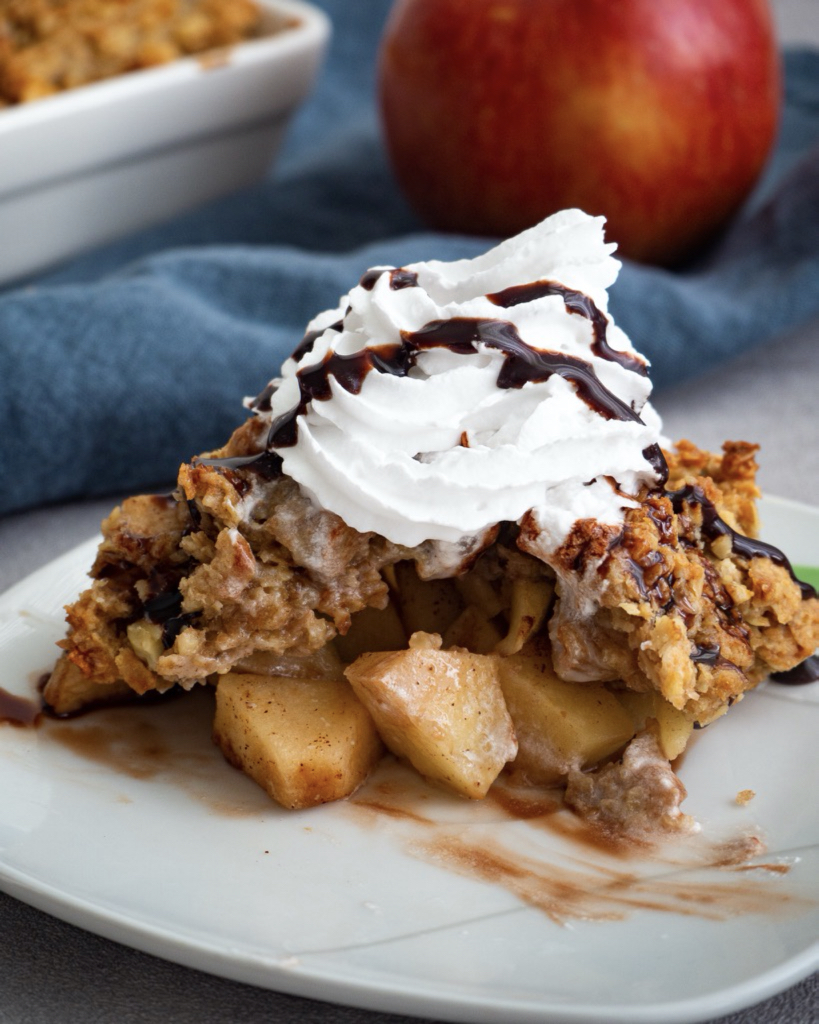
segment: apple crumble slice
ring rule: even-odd
[[[503,768],[524,785],[567,785],[567,800],[577,811],[609,827],[616,818],[633,831],[684,829],[691,821],[677,809],[684,792],[668,763],[681,753],[693,726],[708,724],[772,670],[797,664],[819,643],[819,601],[805,595],[786,567],[762,552],[749,557],[739,534],[727,547],[702,527],[706,515],[756,531],[754,446],[731,442],[719,457],[684,442],[669,454],[669,489],[646,493],[618,530],[581,522],[549,563],[538,556],[536,525],[504,524],[491,544],[449,579],[422,580],[412,559],[426,554],[347,527],[337,515],[316,507],[291,480],[276,473],[257,450],[258,422],[251,417],[224,448],[182,467],[175,495],[131,498],[106,519],[91,586],[69,609],[66,651],[44,693],[61,712],[74,712],[99,686],[100,697],[203,683],[216,685],[220,709],[239,684],[275,702],[294,687],[306,700],[305,679],[320,692],[353,684],[346,700],[374,723],[367,750],[387,748],[411,761],[422,773],[464,795],[483,795]],[[221,709],[215,735],[231,763],[244,764],[230,721]],[[446,686],[470,689],[479,718],[465,721],[458,700],[443,718],[434,708],[449,708]],[[492,705],[504,723],[491,754],[480,732]],[[81,701],[60,695],[69,666],[86,681]],[[289,806],[298,806],[299,786],[261,780]],[[370,755],[347,787],[359,785],[374,762]],[[257,738],[249,774],[260,779]],[[316,802],[314,784],[305,800]]]
[[[819,601],[779,550],[758,539],[755,444],[728,441],[720,454],[665,442],[651,404],[647,366],[606,312],[606,287],[616,273],[598,221],[569,210],[474,260],[369,270],[336,308],[316,318],[277,379],[247,404],[251,414],[223,447],[182,465],[173,495],[131,498],[106,519],[90,587],[69,608],[64,653],[43,693],[57,713],[69,713],[94,699],[210,684],[216,691],[215,739],[227,757],[286,807],[308,806],[353,793],[386,748],[429,779],[464,797],[483,798],[501,772],[525,786],[560,786],[577,812],[605,827],[644,837],[689,829],[693,821],[679,809],[685,791],[672,769],[695,729],[717,719],[769,674],[808,664],[819,643]]]

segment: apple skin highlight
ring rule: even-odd
[[[478,0],[397,0],[386,25],[379,57],[379,98],[385,138],[396,177],[413,207],[432,226],[440,230],[506,237],[560,209],[574,207],[608,218],[607,234],[625,258],[670,266],[697,252],[723,228],[745,200],[764,167],[777,133],[781,103],[781,65],[768,0]]]

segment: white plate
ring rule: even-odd
[[[0,726],[0,889],[70,922],[150,953],[222,976],[274,989],[363,1007],[463,1021],[686,1023],[708,1019],[763,999],[803,978],[819,965],[819,751],[819,686],[763,687],[697,738],[680,771],[689,791],[686,808],[703,823],[703,838],[654,854],[614,855],[573,838],[567,812],[538,821],[512,820],[497,803],[470,804],[415,785],[389,764],[363,796],[383,810],[347,802],[299,813],[280,812],[248,779],[228,767],[209,742],[208,706],[201,699],[186,699],[150,709],[109,711],[34,729]],[[95,543],[90,541],[33,575],[0,598],[0,682],[10,692],[31,696],[63,630],[61,606],[81,589]],[[797,564],[819,566],[819,511],[770,499],[763,504],[767,539],[786,547]],[[768,868],[705,867],[730,840],[754,830],[766,834]],[[733,800],[740,789],[753,789],[757,797],[743,808]],[[577,883],[573,905],[559,884]],[[607,920],[579,920],[575,912],[612,917]],[[446,865],[454,856],[462,865],[459,873]]]

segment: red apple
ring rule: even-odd
[[[768,0],[397,0],[390,14],[381,45],[379,72],[381,111],[389,153],[399,182],[416,210],[437,229],[504,236],[513,234],[561,208],[576,207],[608,217],[607,237],[618,243],[621,255],[647,262],[671,264],[696,251],[729,221],[757,180],[775,137],[782,96],[779,56]]]

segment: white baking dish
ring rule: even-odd
[[[147,226],[260,179],[270,167],[290,116],[312,87],[329,37],[330,24],[323,12],[301,0],[262,0],[268,28],[286,18],[290,24],[282,31],[225,49],[73,89],[55,96],[0,111],[0,283],[11,281],[95,246]]]

